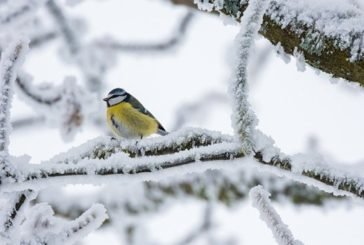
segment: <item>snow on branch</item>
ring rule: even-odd
[[[54,86],[47,84],[45,84],[38,86],[33,85],[32,80],[30,76],[23,73],[18,75],[15,84],[19,97],[32,107],[37,112],[42,115],[42,118],[45,118],[48,124],[55,125],[60,128],[62,138],[66,141],[72,139],[84,123],[86,117],[90,117],[94,115],[93,110],[96,106],[91,106],[97,103],[92,98],[90,94],[85,93],[81,87],[76,84],[75,78],[71,77],[65,77],[62,85],[58,86]],[[90,106],[93,109],[89,109]]]
[[[25,54],[28,48],[28,42],[24,40],[20,39],[10,44],[9,46],[2,55],[0,65],[0,110],[0,185],[6,178],[10,177],[15,178],[16,172],[14,168],[10,163],[8,154],[9,140],[9,135],[11,126],[10,119],[10,108],[13,95],[13,84],[15,80],[17,70],[22,62]]]
[[[29,208],[25,215],[24,221],[20,224],[16,234],[8,238],[1,244],[12,244],[16,245],[21,244],[52,244],[56,245],[67,244],[73,244],[83,238],[91,232],[100,227],[107,218],[106,210],[102,204],[94,204],[77,218],[70,221],[54,216],[54,211],[47,203],[39,203]]]
[[[247,199],[250,188],[260,184],[268,187],[268,191],[272,193],[272,200],[279,202],[290,202],[299,205],[307,204],[321,206],[330,201],[342,201],[346,200],[318,190],[315,188],[280,177],[274,176],[273,174],[265,172],[258,172],[249,167],[245,167],[238,170],[228,171],[209,170],[203,173],[191,174],[176,178],[157,181],[148,181],[140,183],[129,183],[125,189],[121,189],[116,186],[108,185],[93,193],[72,195],[59,188],[51,188],[41,191],[37,198],[36,202],[47,202],[52,206],[57,214],[63,217],[74,218],[79,215],[93,203],[102,203],[107,209],[110,216],[110,222],[117,221],[121,213],[128,215],[136,215],[160,211],[173,200],[183,200],[186,198],[192,198],[204,201],[217,201],[228,206],[233,206]]]
[[[108,217],[106,210],[103,205],[99,204],[95,204],[78,218],[75,220],[70,222],[66,225],[63,228],[55,238],[51,244],[71,244],[79,240],[98,228],[99,228]]]
[[[61,8],[57,5],[56,0],[48,0],[47,4],[47,8],[56,22],[59,28],[59,30],[63,37],[71,54],[76,54],[79,50],[81,45],[69,22],[67,18],[64,14]]]
[[[303,54],[305,62],[313,67],[330,74],[335,77],[343,78],[349,81],[357,82],[364,86],[364,43],[363,39],[364,27],[364,16],[362,10],[355,5],[352,1],[337,1],[333,2],[329,0],[299,0],[295,1],[287,0],[272,0],[264,19],[260,33],[274,45],[280,44],[285,52],[293,55],[295,50]],[[172,2],[195,8],[202,6],[204,10],[217,12],[224,16],[229,16],[238,21],[244,16],[250,0],[240,1],[227,1],[213,0],[207,1],[197,0],[171,0]],[[206,4],[201,4],[195,5],[194,2],[202,3],[207,2]]]
[[[178,131],[173,132],[163,137],[149,138],[141,140],[120,140],[122,141],[107,137],[100,137],[90,141],[80,146],[74,148],[64,153],[61,153],[46,162],[46,164],[62,163],[69,164],[71,163],[76,164],[83,159],[106,159],[113,155],[113,154],[122,152],[127,154],[131,157],[140,156],[155,156],[171,154],[199,147],[226,142],[230,143],[234,141],[232,136],[222,134],[216,131],[212,131],[196,128],[185,128]]]
[[[236,65],[232,82],[230,86],[230,93],[233,99],[233,109],[232,122],[234,130],[243,145],[243,149],[246,154],[251,154],[254,150],[255,146],[253,141],[255,129],[257,122],[256,116],[251,109],[251,105],[248,101],[248,95],[247,91],[248,87],[247,74],[247,69],[249,57],[254,41],[256,35],[263,20],[263,16],[269,3],[269,0],[251,0],[242,19],[241,28],[240,32],[237,36],[235,41],[236,43]]]
[[[29,18],[34,15],[37,10],[45,4],[46,0],[21,0],[19,1],[9,1],[9,3],[4,5],[0,7],[0,29],[8,28],[13,26],[21,22],[29,21]]]
[[[28,205],[30,201],[36,197],[32,191],[20,191],[22,192],[8,194],[8,199],[3,210],[9,210],[1,212],[1,217],[0,236],[3,237],[10,238],[14,233],[24,217],[24,211]]]
[[[283,223],[279,215],[273,207],[269,199],[270,193],[264,190],[262,186],[257,186],[252,188],[249,194],[253,202],[253,206],[259,210],[261,219],[266,222],[267,225],[271,230],[276,240],[279,245],[303,245],[303,243],[295,239],[292,234],[287,225]]]
[[[122,181],[133,178],[138,181],[161,179],[159,172],[166,176],[173,175],[182,175],[193,172],[199,173],[208,169],[234,169],[245,166],[246,161],[240,162],[244,159],[251,161],[263,171],[271,171],[276,174],[283,175],[305,184],[312,185],[327,192],[339,195],[346,195],[364,198],[364,179],[354,173],[332,167],[323,162],[313,162],[308,158],[302,157],[301,159],[284,157],[278,154],[268,157],[270,150],[262,149],[251,158],[244,157],[240,144],[227,141],[194,147],[195,137],[189,137],[188,129],[184,132],[175,132],[163,137],[139,140],[138,145],[145,146],[145,153],[154,155],[143,155],[134,143],[133,147],[127,143],[128,148],[122,147],[124,141],[119,142],[111,139],[106,140],[98,138],[94,141],[53,158],[51,162],[46,162],[42,164],[25,166],[22,170],[22,178],[20,182],[3,184],[0,188],[0,192],[19,191],[29,189],[43,189],[51,186],[61,186],[66,184],[85,183],[97,184],[112,181]],[[200,139],[208,139],[209,131],[202,130]],[[182,142],[182,147],[177,148],[174,143]],[[216,132],[212,132],[209,136],[216,135]],[[165,137],[167,145],[163,145]],[[262,151],[266,153],[264,157]]]
[[[124,43],[110,39],[104,39],[96,41],[95,44],[96,46],[101,48],[108,49],[116,51],[137,53],[144,52],[169,50],[174,47],[181,43],[186,35],[187,30],[193,20],[194,14],[192,11],[188,11],[182,18],[178,24],[178,26],[175,31],[174,35],[168,39],[164,41],[160,41],[156,43]]]

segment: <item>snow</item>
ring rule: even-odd
[[[257,186],[252,188],[249,195],[252,200],[253,206],[259,210],[261,219],[266,222],[267,225],[271,230],[276,240],[279,245],[303,245],[303,243],[295,239],[292,234],[287,225],[283,223],[283,222],[276,210],[272,207],[271,202],[269,199],[270,193],[264,190],[263,186]]]

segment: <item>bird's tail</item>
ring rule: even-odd
[[[160,136],[164,136],[168,134],[170,133],[166,131],[161,129],[158,129],[157,134],[162,135]]]

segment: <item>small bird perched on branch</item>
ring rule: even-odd
[[[119,88],[115,88],[108,93],[107,97],[103,99],[107,104],[107,120],[108,124],[112,131],[117,137],[129,138],[143,138],[155,133],[162,135],[168,134],[168,133],[155,117],[147,110],[144,107],[137,99],[123,89]]]

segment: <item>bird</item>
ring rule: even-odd
[[[115,88],[109,92],[107,96],[103,99],[107,105],[106,116],[108,125],[115,136],[119,138],[136,139],[141,139],[156,133],[163,136],[168,134],[168,133],[158,120],[132,95],[121,88]]]

